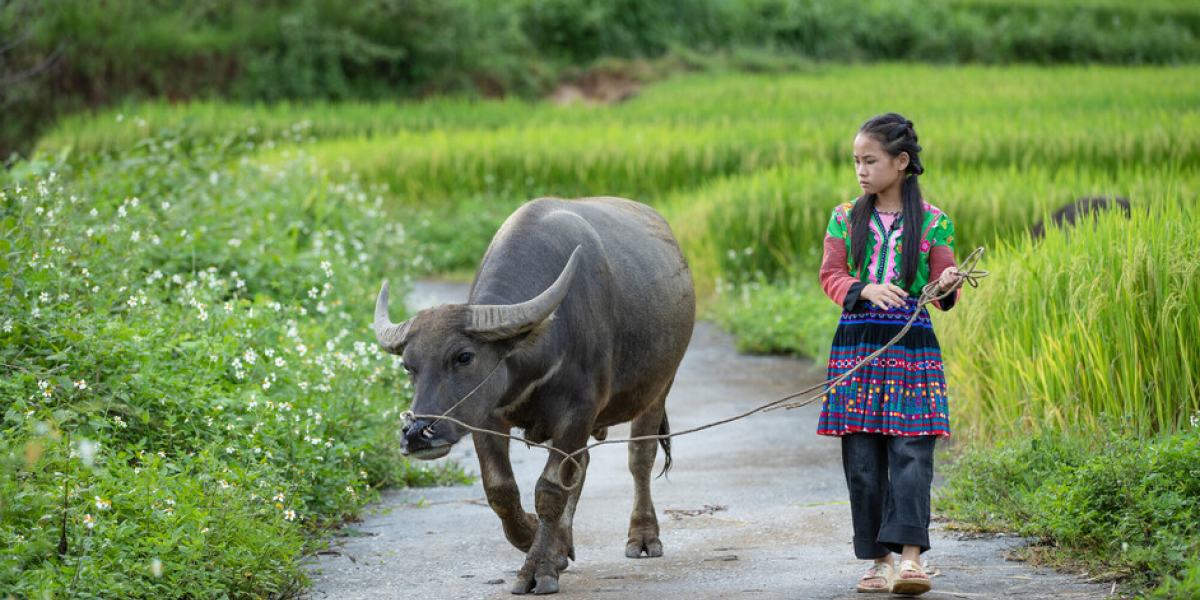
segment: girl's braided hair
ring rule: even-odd
[[[861,126],[859,133],[871,137],[879,142],[893,160],[903,153],[908,153],[909,162],[901,188],[902,212],[901,218],[903,223],[901,261],[899,273],[904,288],[911,286],[916,277],[919,265],[921,227],[923,223],[924,203],[918,180],[924,169],[919,156],[921,149],[912,121],[896,113],[888,113],[871,118]],[[868,237],[876,200],[876,194],[863,194],[850,211],[852,265],[854,269],[863,269],[865,264]]]

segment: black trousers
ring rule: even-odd
[[[878,559],[892,552],[899,553],[905,545],[919,546],[922,553],[929,549],[930,498],[933,473],[933,458],[936,436],[896,436],[871,433],[854,433],[841,436],[843,465],[849,492],[854,532],[853,540],[856,557],[860,559]]]

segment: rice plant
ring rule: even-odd
[[[973,434],[988,437],[1025,431],[1098,429],[1108,421],[1124,423],[1144,435],[1189,427],[1200,408],[1200,323],[1200,249],[1192,235],[1198,221],[1193,203],[1177,193],[1170,193],[1134,211],[1130,220],[1112,212],[1066,230],[1051,229],[1042,242],[1021,239],[1000,243],[987,266],[993,277],[947,318],[948,371],[956,392],[957,416]]]

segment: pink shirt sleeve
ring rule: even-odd
[[[835,237],[827,235],[825,239],[822,264],[819,273],[820,284],[825,293],[836,303],[840,306],[844,306],[844,302],[851,286],[859,280],[850,274],[847,266],[848,260],[845,241]]]
[[[947,245],[939,245],[934,247],[930,250],[928,258],[930,270],[930,281],[935,283],[938,279],[947,268],[957,267],[956,261],[951,247]],[[957,301],[961,294],[961,287],[950,296],[942,300],[932,303],[938,308],[942,310],[949,310]]]

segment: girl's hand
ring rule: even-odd
[[[950,289],[956,284],[963,279],[962,275],[956,268],[950,267],[943,271],[938,280],[938,285],[939,291],[944,292]]]
[[[861,297],[887,309],[891,309],[899,306],[903,304],[904,300],[909,294],[902,288],[893,284],[867,284],[860,293]]]

